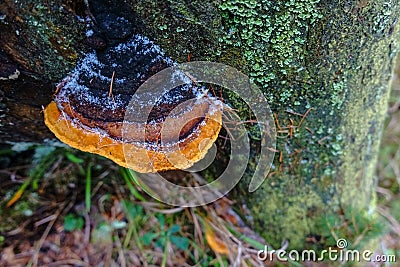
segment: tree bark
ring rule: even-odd
[[[289,240],[291,248],[324,247],[335,244],[335,238],[346,238],[351,243],[360,237],[364,244],[379,233],[374,205],[374,171],[389,91],[389,85],[395,53],[398,48],[399,30],[397,23],[400,13],[398,1],[320,1],[316,0],[294,1],[237,1],[226,0],[209,3],[202,1],[168,1],[130,0],[125,2],[100,0],[89,1],[89,9],[83,0],[33,1],[27,0],[13,1],[7,0],[0,4],[1,62],[2,77],[9,77],[17,68],[20,72],[18,79],[1,81],[0,95],[1,99],[0,133],[1,141],[37,141],[52,136],[44,127],[40,109],[50,101],[55,85],[70,72],[80,57],[93,48],[102,49],[84,34],[92,28],[98,38],[109,46],[125,40],[135,33],[144,34],[161,46],[169,56],[178,62],[185,62],[191,54],[191,61],[204,60],[224,63],[237,68],[251,77],[263,92],[276,116],[278,132],[277,156],[268,179],[253,193],[247,193],[248,180],[251,176],[251,167],[235,193],[236,200],[246,202],[254,218],[254,227],[276,248],[284,239]],[[241,114],[247,114],[246,108],[228,92],[225,96]],[[125,17],[129,23],[122,25],[115,22],[117,17]]]

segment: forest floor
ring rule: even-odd
[[[150,197],[135,185],[137,178],[134,174],[102,158],[84,153],[61,146],[47,145],[19,144],[12,146],[4,146],[0,147],[0,242],[0,266],[205,266],[245,266],[276,265],[276,263],[261,263],[257,258],[257,251],[263,248],[267,242],[251,230],[251,226],[246,226],[237,214],[246,214],[245,207],[238,210],[232,209],[234,201],[225,198],[212,204],[197,208],[176,208],[161,204]],[[400,261],[400,77],[400,65],[393,80],[393,87],[376,174],[377,180],[378,212],[384,219],[388,227],[380,243],[380,254],[395,255]],[[291,262],[289,266],[317,266],[317,264]],[[176,173],[171,179],[185,180],[184,174]],[[320,263],[319,266],[330,266],[330,263]]]

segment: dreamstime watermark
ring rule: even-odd
[[[259,250],[257,256],[259,260],[264,261],[270,261],[275,260],[283,262],[293,261],[300,262],[309,261],[313,262],[324,261],[355,262],[396,262],[396,255],[375,255],[372,251],[368,250],[361,251],[357,250],[347,249],[348,243],[346,239],[341,238],[337,240],[336,244],[336,248],[330,247],[317,253],[315,250],[304,250],[300,252],[296,250],[287,251],[283,249],[274,250],[267,247],[269,246],[265,246],[263,250]]]
[[[259,156],[254,173],[249,184],[249,192],[255,191],[265,180],[271,167],[275,152],[276,132],[274,118],[267,101],[257,86],[244,74],[232,67],[219,63],[198,61],[180,64],[164,69],[148,79],[137,89],[126,110],[122,132],[122,140],[129,142],[130,120],[146,124],[152,109],[164,94],[181,85],[202,83],[220,86],[224,90],[228,90],[240,97],[243,102],[247,104],[249,111],[253,113],[255,118],[252,122],[257,124],[260,135],[260,149]],[[149,195],[169,205],[193,207],[211,203],[232,190],[242,177],[248,165],[250,156],[250,143],[247,130],[236,111],[229,107],[223,107],[222,125],[227,131],[230,141],[230,154],[229,161],[222,174],[212,182],[201,186],[187,187],[174,184],[168,181],[158,173],[150,174],[139,174],[137,182]],[[132,146],[123,146],[125,158],[128,166],[138,159],[132,158],[136,151],[132,151]],[[215,146],[196,166],[208,166],[213,160],[216,154]],[[189,110],[194,104],[193,99],[178,104],[181,110],[185,110],[185,104]],[[179,155],[174,154],[174,158],[167,158],[170,163],[176,166],[176,158],[184,157],[183,153]],[[163,122],[161,133],[161,144],[163,141],[163,129],[169,120],[169,115]],[[144,142],[146,134],[144,126],[140,133]],[[142,157],[147,157],[151,163],[151,153],[143,153]],[[183,125],[172,125],[182,130]],[[188,170],[194,172],[200,169]],[[166,129],[172,126],[167,124]],[[175,140],[180,140],[178,135]]]

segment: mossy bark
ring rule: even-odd
[[[55,86],[74,66],[77,60],[89,47],[83,43],[86,26],[84,22],[80,22],[77,16],[84,14],[76,3],[80,1],[18,1],[6,0],[0,2],[0,139],[2,143],[7,142],[25,141],[32,142],[41,142],[46,138],[53,138],[43,122],[43,117],[41,113],[42,107],[49,103],[55,90]],[[12,77],[16,71],[20,74]]]
[[[210,3],[206,1],[165,1],[135,0],[125,1],[122,9],[119,1],[89,0],[90,14],[84,1],[21,1],[6,1],[0,5],[1,13],[7,16],[0,21],[1,33],[7,35],[7,39],[1,38],[2,52],[23,71],[22,76],[14,81],[6,81],[8,89],[3,89],[3,113],[13,117],[9,103],[18,103],[24,91],[32,91],[29,86],[21,87],[24,79],[35,79],[35,83],[53,85],[67,75],[81,55],[91,49],[85,41],[85,31],[94,29],[104,36],[109,45],[128,39],[106,31],[101,25],[104,13],[127,18],[132,24],[128,32],[145,34],[161,46],[171,58],[179,62],[185,62],[191,54],[191,60],[206,60],[220,62],[233,66],[250,76],[263,92],[277,118],[278,136],[277,155],[269,177],[257,191],[248,194],[247,187],[252,168],[235,191],[235,198],[246,203],[254,218],[254,227],[276,248],[284,239],[289,240],[291,248],[324,247],[334,244],[334,238],[346,238],[351,243],[357,240],[367,241],[379,232],[374,206],[374,169],[385,112],[392,67],[395,53],[398,48],[399,28],[397,24],[400,12],[398,1],[322,1],[317,0],[291,1],[255,1],[223,0]],[[46,96],[34,101],[36,105],[34,124],[42,124],[38,107],[50,99],[52,86],[39,91]],[[245,106],[227,93],[227,101],[243,114],[247,114]],[[1,129],[0,134],[11,141],[11,127]],[[2,124],[13,123],[1,117]],[[94,15],[95,20],[85,20]]]

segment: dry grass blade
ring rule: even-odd
[[[38,266],[38,261],[40,250],[49,233],[52,228],[58,217],[61,213],[66,205],[65,201],[58,210],[55,215],[49,223],[45,230],[40,239],[37,243],[35,247],[35,252],[32,257],[29,263],[28,262],[28,266],[32,266],[34,267]]]

